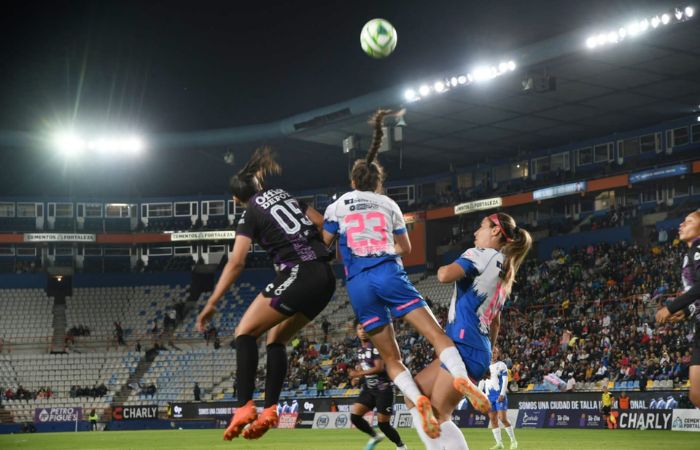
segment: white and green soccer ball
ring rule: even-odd
[[[367,22],[362,29],[360,41],[363,51],[373,58],[383,58],[389,56],[394,50],[397,43],[397,32],[391,23],[386,20],[380,18],[376,18]]]

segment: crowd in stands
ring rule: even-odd
[[[26,389],[20,384],[14,391],[9,386],[6,390],[5,388],[0,388],[0,400],[29,400],[51,398],[54,394],[50,388],[46,387],[42,387],[36,391],[30,391]]]
[[[649,380],[670,380],[681,384],[688,379],[690,356],[689,348],[693,335],[692,324],[688,321],[660,326],[654,323],[657,300],[680,292],[680,268],[684,247],[678,238],[646,245],[624,243],[595,245],[566,252],[555,251],[551,259],[543,262],[531,258],[522,267],[515,287],[503,315],[498,343],[506,363],[511,370],[511,382],[520,388],[543,382],[544,377],[553,373],[568,383],[568,389],[574,389],[577,383],[603,381],[639,381],[642,390]],[[336,338],[321,343],[300,339],[295,340],[289,362],[289,389],[302,386],[330,389],[357,386],[359,380],[349,380],[346,370],[354,365],[352,349],[360,345],[351,328],[336,331]],[[402,350],[404,361],[413,373],[418,372],[435,358],[432,346],[409,326],[398,320],[395,324],[399,346]],[[447,314],[446,298],[431,306],[441,325],[445,325]]]
[[[101,385],[90,387],[84,387],[73,385],[70,390],[69,394],[71,398],[80,397],[93,397],[91,398],[103,397],[109,392],[105,384],[99,384]]]

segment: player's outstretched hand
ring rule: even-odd
[[[657,310],[656,317],[656,322],[660,324],[662,324],[669,320],[671,316],[671,314],[667,307],[666,308],[665,306]]]
[[[197,318],[196,325],[196,330],[199,332],[206,332],[206,325],[208,321],[209,321],[216,311],[216,307],[208,302],[200,313]]]

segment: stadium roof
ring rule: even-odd
[[[645,126],[694,113],[700,103],[700,22],[699,18],[653,30],[639,37],[601,48],[587,49],[585,43],[588,34],[624,24],[631,14],[627,5],[641,2],[591,2],[590,19],[580,14],[562,19],[562,5],[547,7],[548,2],[531,2],[526,20],[531,26],[499,28],[504,35],[513,30],[510,49],[501,42],[495,47],[509,49],[482,60],[494,64],[505,58],[517,61],[517,70],[485,83],[461,87],[405,105],[407,110],[403,145],[381,156],[393,180],[446,172],[452,166],[462,166],[477,162],[496,162],[511,156]],[[280,182],[293,190],[345,185],[349,160],[341,151],[343,139],[351,134],[359,137],[361,147],[366,148],[371,132],[366,120],[376,107],[401,107],[404,90],[449,74],[445,68],[482,62],[447,57],[433,74],[436,56],[426,66],[414,71],[418,78],[380,76],[381,84],[366,82],[366,86],[392,86],[279,120],[264,112],[254,111],[262,124],[175,133],[159,133],[149,137],[152,148],[146,163],[127,163],[119,167],[86,167],[82,170],[62,168],[63,177],[46,178],[40,192],[82,193],[93,194],[123,192],[128,184],[130,194],[150,195],[224,192],[232,167],[223,163],[223,153],[231,149],[240,161],[256,144],[267,143],[277,147],[285,172]],[[36,193],[37,177],[26,176],[55,167],[39,152],[19,158],[3,153],[0,162],[12,170],[0,182],[3,192],[14,194]],[[308,92],[312,84],[329,84],[337,88],[330,98],[326,87],[314,100],[316,105],[328,104],[325,98],[335,100],[345,92],[363,92],[357,86],[345,87],[333,81],[334,71],[327,78],[324,73],[313,74],[310,84],[299,88]],[[548,92],[523,92],[523,80],[545,75],[556,77],[556,89]],[[0,146],[11,147],[33,141],[32,132],[0,132]],[[668,6],[685,6],[667,2],[642,2],[646,9],[634,11],[635,18],[663,11]],[[392,59],[406,65],[406,54],[377,64],[386,66]],[[495,28],[513,23],[513,17],[491,24]],[[364,82],[368,77],[364,65],[355,75]],[[287,104],[278,110],[294,112]],[[341,81],[353,81],[353,73]],[[363,63],[372,63],[367,57],[361,56]]]

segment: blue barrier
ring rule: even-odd
[[[11,434],[20,433],[22,429],[22,424],[0,424],[0,434]]]

